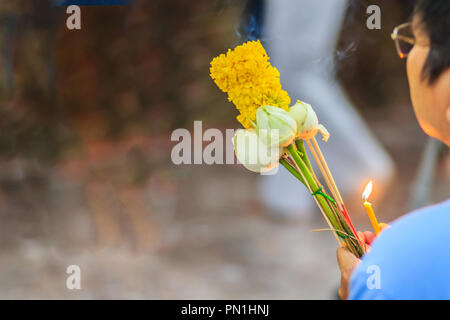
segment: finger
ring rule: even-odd
[[[391,227],[389,224],[383,223],[379,223],[380,230],[382,231]]]
[[[365,236],[363,232],[359,232],[358,230],[357,234],[358,238],[362,243],[366,243],[366,241]]]
[[[376,237],[376,236],[373,232],[367,231],[364,232],[365,240],[366,240],[365,243],[371,245],[374,240]]]

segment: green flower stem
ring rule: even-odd
[[[281,157],[280,162],[292,175],[293,175],[301,182],[306,186],[305,182],[301,176],[297,171],[296,169],[292,167],[286,159],[282,158]]]
[[[313,178],[305,163],[298,154],[295,146],[292,144],[287,147],[287,149],[291,155],[299,169],[302,173],[305,178],[307,183],[310,187],[313,192],[316,192],[319,188]],[[330,221],[334,228],[339,230],[340,226],[333,212],[325,198],[321,196],[316,196],[316,198],[322,208],[325,212]]]
[[[304,154],[303,155],[302,158],[305,163],[311,172],[313,172],[313,170],[306,152],[304,145],[304,141],[300,139],[299,139],[295,141],[297,147],[300,152]]]

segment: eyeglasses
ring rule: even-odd
[[[395,27],[390,37],[395,41],[396,49],[401,59],[406,58],[414,46],[416,42],[412,29],[412,23],[408,22]]]

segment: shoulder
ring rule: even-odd
[[[395,221],[392,226],[381,234],[374,243],[370,252],[364,256],[361,263],[352,276],[350,289],[351,299],[407,299],[438,298],[442,297],[450,298],[450,277],[447,272],[450,268],[450,255],[446,254],[450,240],[450,199],[442,203],[415,211]]]

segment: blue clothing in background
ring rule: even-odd
[[[108,6],[121,5],[125,5],[129,4],[132,0],[53,0],[54,3],[59,6],[79,5],[80,6]]]
[[[373,244],[371,251],[364,256],[361,264],[354,270],[350,283],[350,294],[349,299],[355,300],[370,299],[450,299],[450,199],[442,203],[415,211],[395,221],[390,228],[382,232]]]

